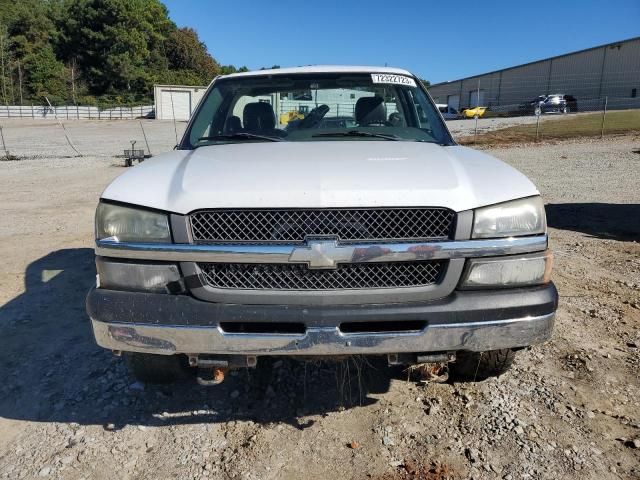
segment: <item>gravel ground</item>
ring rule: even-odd
[[[537,121],[535,116],[519,116],[521,117],[498,118],[482,118],[478,119],[478,133],[483,133],[494,130],[518,125],[529,124],[533,124]],[[446,122],[449,129],[455,137],[463,137],[473,135],[475,128],[475,119],[462,119],[460,120],[449,120]],[[548,116],[543,118],[543,121],[548,119],[559,118],[561,116]]]
[[[60,158],[77,157],[78,153],[91,157],[112,158],[117,155],[122,155],[124,149],[129,149],[131,140],[136,140],[136,148],[143,148],[147,154],[150,147],[152,153],[158,153],[169,150],[177,143],[176,138],[180,138],[186,126],[186,122],[177,122],[175,126],[171,121],[150,120],[122,121],[103,121],[65,120],[62,128],[56,120],[46,119],[33,120],[29,119],[13,119],[0,124],[4,133],[5,146],[9,153],[21,159],[42,158]],[[524,116],[507,118],[482,118],[478,120],[478,134],[511,126],[536,123],[536,116]],[[454,137],[467,137],[474,134],[475,127],[475,119],[451,120],[446,122]],[[558,119],[567,118],[562,115],[544,115],[541,121],[542,125]],[[145,141],[145,133],[149,147]],[[0,156],[5,154],[0,150]]]
[[[91,220],[102,188],[124,169],[110,156],[140,129],[137,122],[70,122],[69,129],[80,147],[99,152],[99,156],[71,158],[47,136],[60,127],[39,122],[4,125],[12,150],[29,158],[0,164],[0,201],[3,207],[0,230],[3,258],[0,275],[0,478],[131,479],[185,478],[292,479],[306,478],[399,479],[640,479],[640,191],[640,138],[632,137],[519,146],[489,150],[527,174],[539,186],[547,203],[552,248],[557,256],[554,277],[562,298],[552,341],[519,353],[514,369],[502,377],[475,384],[420,382],[406,374],[358,358],[339,363],[262,362],[258,371],[239,371],[219,387],[206,390],[188,383],[158,388],[133,382],[120,359],[95,346],[84,311],[84,295],[94,281]],[[172,123],[148,123],[152,151],[171,147],[175,141]]]
[[[22,159],[43,158],[59,159],[73,157],[77,157],[77,153],[65,138],[65,134],[80,154],[91,157],[112,158],[117,155],[122,155],[125,149],[130,149],[132,140],[136,141],[135,149],[143,149],[148,152],[144,137],[145,133],[152,153],[157,154],[172,149],[184,131],[187,122],[176,122],[175,129],[173,122],[157,120],[109,121],[65,120],[62,127],[56,120],[44,119],[35,120],[27,119],[13,119],[1,121],[6,149],[12,155]],[[4,152],[0,150],[0,156],[4,156]]]
[[[482,118],[478,119],[478,134],[484,133],[495,130],[520,125],[535,124],[537,120],[536,116],[525,116],[502,118],[503,117],[493,118]],[[447,125],[454,137],[468,137],[474,134],[476,121],[473,119],[463,119],[459,120],[447,120]],[[556,120],[566,119],[568,115],[549,114],[541,116],[540,123],[541,131],[549,131],[553,126],[548,123]],[[582,114],[571,114],[570,119],[575,117]]]

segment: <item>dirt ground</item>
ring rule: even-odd
[[[42,132],[57,132],[55,124],[3,123],[5,135],[23,160],[0,163],[0,242],[3,262],[0,266],[0,478],[129,479],[345,479],[639,479],[640,471],[640,137],[628,137],[520,146],[488,150],[526,173],[544,194],[556,263],[553,277],[561,296],[554,337],[550,342],[519,353],[514,369],[500,378],[478,383],[417,382],[403,373],[360,358],[338,363],[280,361],[262,362],[257,371],[240,371],[216,388],[204,389],[188,383],[159,388],[137,383],[129,377],[121,360],[95,346],[84,309],[84,296],[94,282],[92,221],[99,194],[110,180],[125,170],[112,155],[140,128],[137,122],[76,122],[68,128],[83,150],[95,152],[93,157],[71,158],[56,135],[55,142]],[[171,123],[145,123],[153,152],[171,148],[175,140]]]

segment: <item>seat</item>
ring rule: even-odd
[[[238,132],[242,130],[242,126],[240,118],[237,116],[232,116],[227,119],[225,127],[225,132],[228,133],[234,133]]]
[[[387,117],[386,114],[386,108],[383,97],[374,96],[372,97],[362,97],[357,100],[355,107],[355,114],[356,122],[361,126],[365,126],[374,124],[385,125]]]
[[[275,113],[270,103],[264,102],[256,102],[245,105],[243,112],[243,123],[245,131],[267,131],[275,129]]]

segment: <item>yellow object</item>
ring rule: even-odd
[[[279,120],[280,118],[280,124],[282,125],[286,125],[291,121],[296,120],[300,120],[304,118],[304,117],[305,116],[297,111],[289,111],[291,112],[281,114]]]
[[[477,106],[477,107],[465,109],[462,113],[465,118],[469,118],[482,117],[486,111],[487,107],[485,107]]]

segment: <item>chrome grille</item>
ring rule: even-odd
[[[368,263],[350,264],[340,264],[336,270],[315,270],[301,264],[235,264],[203,263],[197,264],[202,272],[201,277],[204,284],[216,288],[263,290],[333,290],[411,287],[429,286],[437,283],[444,269],[445,261],[425,261],[419,262]]]
[[[397,208],[369,209],[350,209],[222,210],[199,211],[189,215],[193,240],[197,243],[240,242],[303,242],[307,236],[336,236],[343,242],[373,240],[379,241],[427,239],[447,239],[452,237],[454,212],[444,208]]]

